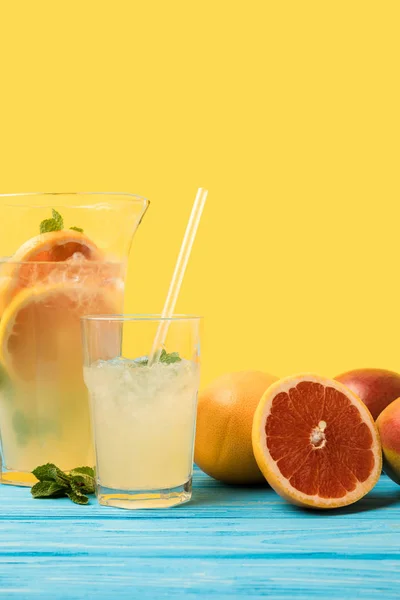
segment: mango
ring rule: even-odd
[[[379,369],[366,368],[362,369],[358,369],[347,372],[334,378],[343,384],[354,392],[364,403],[370,411],[375,421],[381,412],[392,402],[396,399],[400,397],[400,374],[384,369]]]
[[[383,470],[391,479],[400,485],[400,398],[398,398],[383,410],[376,422],[378,429],[380,435],[383,453]]]

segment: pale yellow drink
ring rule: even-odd
[[[34,479],[28,473],[39,465],[52,461],[64,471],[78,466],[94,464],[87,390],[83,380],[82,367],[82,351],[80,317],[87,314],[122,310],[125,266],[119,263],[86,261],[79,259],[56,264],[34,263],[22,265],[24,278],[30,283],[24,288],[15,290],[3,307],[0,324],[1,365],[0,370],[0,416],[3,463],[3,482],[29,483]],[[21,277],[22,267],[6,263],[2,269],[6,273],[13,265]]]
[[[0,236],[0,356],[0,483],[23,484],[35,483],[31,470],[45,462],[54,462],[63,470],[93,464],[94,458],[90,426],[88,396],[82,373],[82,343],[80,319],[85,315],[122,312],[125,270],[133,236],[149,205],[148,200],[132,194],[106,193],[56,193],[0,194],[0,220],[4,235]],[[110,352],[118,352],[118,348],[110,348]]]
[[[150,367],[121,359],[98,362],[84,368],[85,381],[91,397],[92,415],[96,454],[96,472],[98,484],[106,488],[135,491],[168,490],[182,486],[191,479],[193,466],[193,455],[199,371],[198,363],[185,360],[171,364],[155,363]]]

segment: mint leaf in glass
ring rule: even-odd
[[[57,223],[54,219],[44,219],[40,224],[40,232],[41,234],[60,230]]]
[[[14,396],[14,390],[12,382],[5,367],[0,363],[0,396],[3,401],[9,403],[13,400]]]
[[[162,349],[159,359],[159,362],[166,364],[171,364],[182,361],[180,357],[178,352],[167,353],[165,349]],[[134,360],[132,365],[133,367],[138,366],[148,366],[148,356],[142,356],[135,359]]]
[[[181,359],[178,352],[167,353],[163,348],[160,355],[159,361],[166,364],[170,364],[178,362],[182,361],[181,360]]]
[[[52,209],[52,218],[43,220],[40,224],[40,233],[45,233],[62,230],[64,225],[62,216],[54,209]]]
[[[52,208],[52,218],[47,219],[43,220],[40,224],[40,232],[41,234],[50,232],[55,231],[61,231],[64,227],[64,222],[63,218],[59,212]],[[75,226],[73,226],[69,229],[83,233],[83,229]]]
[[[54,209],[52,209],[52,216],[53,220],[57,226],[58,228],[58,230],[62,230],[64,226],[64,224],[62,216]]]
[[[33,430],[31,421],[22,411],[18,410],[13,414],[12,421],[12,426],[17,439],[18,444],[23,447],[28,443],[32,434]]]
[[[134,359],[132,366],[138,366],[136,365],[143,366],[147,366],[148,364],[148,358],[147,356],[144,356]]]

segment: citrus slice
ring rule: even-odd
[[[41,234],[26,241],[2,267],[0,281],[0,310],[3,311],[5,307],[20,289],[35,285],[39,282],[48,279],[54,270],[63,274],[64,280],[67,276],[70,278],[76,276],[77,269],[91,261],[99,261],[103,260],[103,254],[91,240],[82,233],[72,230],[61,230]]]
[[[55,380],[68,382],[68,378],[81,372],[82,368],[80,317],[88,314],[113,313],[121,311],[122,294],[97,286],[84,286],[70,282],[65,284],[45,285],[20,291],[6,308],[0,323],[0,348],[1,360],[11,375],[28,383],[37,380],[47,383]]]
[[[95,244],[83,233],[73,230],[62,230],[44,233],[36,236],[26,241],[15,253],[12,259],[15,262],[42,261],[57,262],[67,260],[77,253],[81,254],[85,258],[89,260],[101,260],[102,254]]]
[[[358,500],[373,488],[380,476],[382,463],[381,449],[377,430],[373,419],[367,408],[356,395],[340,383],[314,375],[300,375],[282,379],[269,387],[261,399],[254,416],[252,436],[253,449],[258,466],[273,489],[287,500],[298,505],[324,509],[348,505]]]

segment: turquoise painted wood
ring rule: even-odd
[[[162,598],[225,599],[351,599],[355,598],[388,600],[400,598],[400,488],[384,476],[369,495],[352,507],[326,513],[304,511],[287,504],[268,488],[245,489],[223,486],[196,470],[193,502],[175,509],[144,511],[128,511],[99,507],[93,499],[88,507],[76,506],[66,499],[52,500],[33,500],[28,489],[0,486],[0,597],[15,599],[65,599]]]

